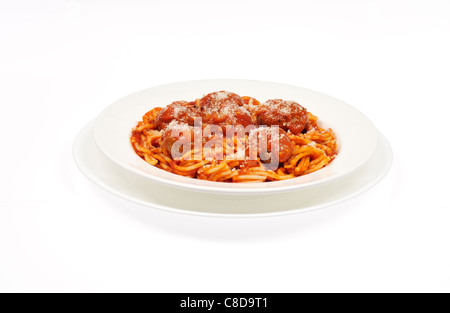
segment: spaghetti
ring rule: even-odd
[[[136,153],[149,164],[178,175],[209,181],[239,183],[284,180],[312,173],[324,167],[334,160],[337,154],[336,136],[332,130],[321,128],[318,124],[318,117],[313,115],[296,102],[277,99],[261,103],[252,97],[241,97],[231,92],[219,91],[205,96],[192,102],[177,101],[163,108],[155,108],[147,112],[132,131],[130,141]]]

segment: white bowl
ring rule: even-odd
[[[242,80],[202,80],[175,83],[146,89],[125,97],[112,104],[103,111],[96,120],[93,131],[95,141],[99,149],[112,161],[128,171],[147,179],[174,187],[186,189],[193,191],[229,194],[258,194],[277,193],[295,190],[304,189],[338,179],[350,174],[366,163],[374,153],[378,143],[378,137],[377,130],[369,119],[355,108],[335,98],[313,91],[299,87],[269,82]],[[131,131],[146,112],[155,107],[163,107],[177,100],[192,101],[208,93],[221,90],[227,90],[243,96],[250,96],[262,101],[269,99],[279,98],[298,102],[319,118],[319,124],[333,129],[337,136],[339,153],[333,162],[317,172],[291,179],[272,182],[239,184],[204,181],[180,176],[157,168],[142,160],[134,151],[129,140]]]

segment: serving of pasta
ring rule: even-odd
[[[187,177],[203,180],[235,183],[276,181],[288,179],[312,173],[330,164],[338,154],[336,136],[332,130],[321,128],[318,124],[318,117],[309,112],[297,102],[278,99],[268,100],[262,103],[254,98],[225,91],[211,93],[194,101],[176,101],[164,107],[154,108],[146,113],[131,132],[130,141],[135,152],[148,163],[163,170]]]

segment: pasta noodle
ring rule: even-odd
[[[337,152],[336,136],[331,129],[323,129],[318,124],[318,118],[295,102],[279,100],[272,100],[262,103],[251,97],[240,97],[230,92],[216,92],[192,102],[175,102],[165,108],[155,108],[147,112],[132,131],[130,141],[136,153],[149,164],[166,171],[187,177],[211,181],[241,183],[274,181],[288,179],[312,173],[326,166],[335,159]],[[199,129],[205,133],[211,125],[217,125],[220,131],[228,125],[254,126],[253,130],[237,135],[221,137],[211,133],[206,138],[202,136],[196,145],[189,135],[195,133],[194,118],[203,118]],[[258,147],[252,159],[251,139],[256,131],[258,135],[258,143],[262,142],[261,133],[271,149],[265,152]],[[261,125],[274,126],[280,131],[277,138],[268,128]],[[178,132],[185,135],[171,137],[170,132],[179,127]],[[175,139],[184,144],[183,149],[173,147],[178,143]],[[207,144],[206,139],[214,142],[214,147]],[[275,166],[269,163],[278,160]],[[181,153],[174,157],[174,151]],[[262,157],[269,156],[269,162]],[[279,147],[275,145],[279,140]]]

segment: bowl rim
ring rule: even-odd
[[[287,192],[300,189],[305,189],[328,183],[334,180],[346,177],[368,162],[375,151],[378,143],[378,132],[372,122],[360,111],[354,107],[338,99],[316,91],[298,86],[265,81],[238,79],[209,79],[207,80],[195,80],[178,82],[151,87],[130,94],[114,102],[104,109],[95,120],[93,131],[94,140],[100,151],[109,159],[122,168],[136,175],[167,186],[204,193],[250,195]],[[128,141],[128,149],[132,151],[133,156],[129,155],[139,166],[133,166],[128,162],[114,154],[107,146],[102,138],[105,134],[102,130],[108,123],[107,119],[112,117],[110,113],[111,108],[117,107],[121,108],[134,99],[138,99],[140,95],[159,90],[167,90],[185,85],[211,85],[231,85],[235,84],[242,85],[248,84],[253,85],[270,85],[274,87],[293,89],[322,98],[337,104],[348,111],[352,111],[365,125],[372,132],[371,145],[364,151],[364,155],[359,162],[347,170],[323,177],[319,174],[326,169],[331,172],[336,162],[340,157],[345,145],[341,140],[339,129],[333,129],[337,135],[339,153],[334,161],[319,171],[306,175],[282,181],[238,184],[198,180],[171,173],[155,167],[142,160],[134,151]],[[141,119],[141,116],[135,116],[136,122]],[[131,132],[131,127],[127,132],[128,139]],[[329,121],[322,121],[327,127]],[[148,106],[148,111],[153,107]],[[308,103],[304,106],[308,109]],[[108,125],[111,126],[111,120]]]

